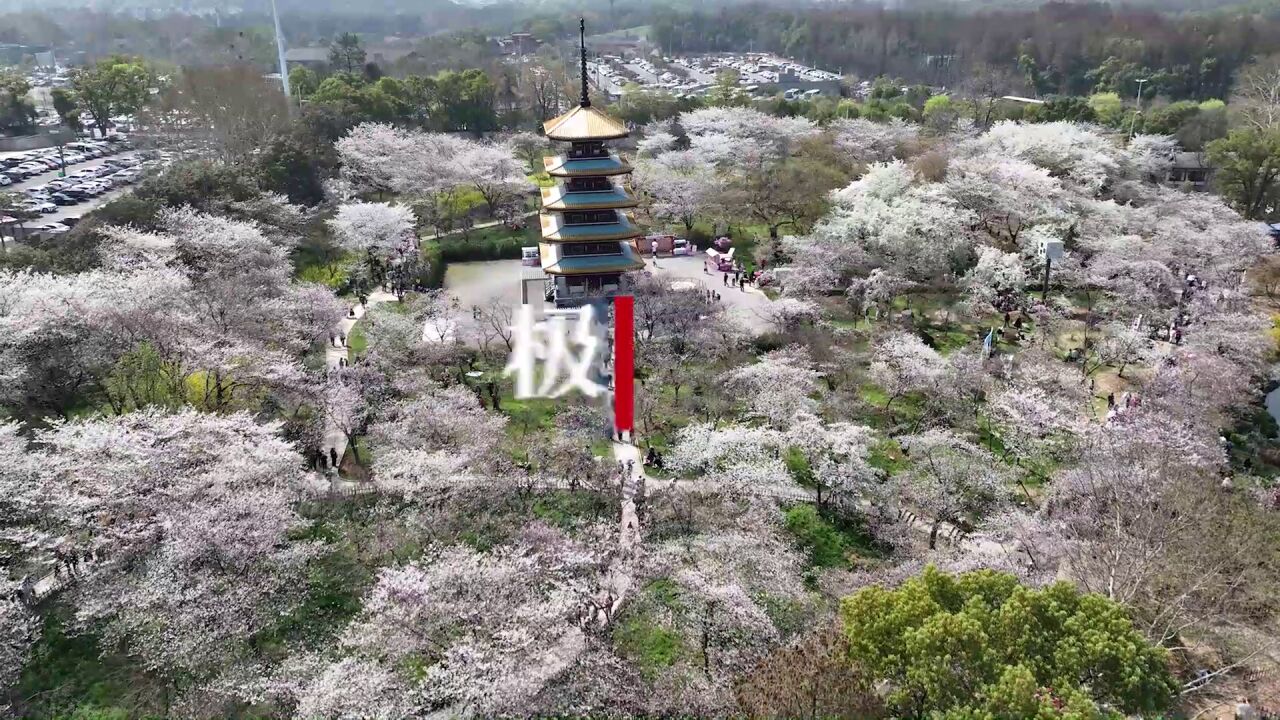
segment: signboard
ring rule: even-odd
[[[611,373],[603,362],[607,341],[603,330],[608,321],[608,304],[604,301],[570,309],[548,310],[543,320],[535,321],[533,306],[526,304],[516,308],[512,327],[512,350],[503,376],[514,377],[514,394],[516,399],[557,398],[576,391],[590,398],[608,398],[611,379],[613,426],[619,432],[632,431],[634,422],[634,298],[624,295],[613,297],[613,351]]]

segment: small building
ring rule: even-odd
[[[1203,153],[1189,152],[1180,152],[1175,155],[1168,179],[1171,184],[1188,185],[1192,188],[1199,191],[1207,190],[1213,174],[1213,169],[1208,163]]]
[[[508,37],[496,39],[501,53],[519,56],[536,53],[543,42],[535,37],[530,33],[524,32],[513,32]]]
[[[298,47],[286,49],[285,60],[287,65],[299,65],[314,70],[323,70],[329,63],[329,47]]]

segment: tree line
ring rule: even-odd
[[[828,69],[865,77],[902,76],[910,81],[951,86],[970,76],[975,68],[986,65],[1016,70],[1038,94],[1084,95],[1099,91],[1135,95],[1137,79],[1150,79],[1143,93],[1179,99],[1208,99],[1227,95],[1235,72],[1252,58],[1280,50],[1279,20],[1266,16],[1225,13],[1212,15],[1172,16],[1152,10],[1097,3],[1050,2],[1035,8],[990,10],[968,13],[952,8],[886,9],[879,3],[843,3],[839,5],[786,9],[755,4],[712,11],[665,11],[653,19],[651,39],[666,53],[767,51],[777,53]]]

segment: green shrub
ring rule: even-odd
[[[1136,628],[1126,608],[1097,594],[1084,594],[1064,581],[1039,590],[1025,587],[1013,575],[986,570],[952,576],[931,566],[896,590],[872,585],[842,600],[840,615],[849,645],[848,661],[868,674],[872,683],[890,689],[885,699],[893,717],[1002,718],[1085,718],[1156,717],[1174,702],[1179,685],[1171,675],[1166,650],[1150,645]]]
[[[521,249],[530,244],[530,240],[523,235],[512,237],[475,240],[446,240],[441,246],[444,259],[448,262],[485,261],[521,258]]]
[[[660,626],[647,614],[636,614],[619,623],[614,632],[614,642],[621,653],[634,661],[646,675],[650,675],[659,670],[673,665],[683,653],[683,641],[679,634],[671,630]]]
[[[434,241],[423,241],[420,252],[423,262],[427,267],[424,284],[427,288],[436,289],[443,287],[444,279],[447,268],[447,262],[443,257],[442,251],[439,243]]]
[[[793,507],[785,512],[785,527],[796,539],[798,546],[808,554],[810,563],[818,567],[841,567],[847,564],[848,545],[840,532],[831,524],[821,517],[814,507],[806,504]]]

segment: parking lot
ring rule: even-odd
[[[64,177],[60,168],[51,168],[24,178],[16,173],[10,177],[13,183],[0,187],[0,193],[8,193],[29,204],[27,209],[40,212],[40,217],[24,222],[25,229],[36,231],[42,226],[58,224],[69,218],[78,218],[122,194],[126,188],[141,178],[147,166],[158,162],[144,163],[137,150],[123,149],[123,142],[105,146],[101,156],[95,157],[95,153],[83,153],[69,145],[62,150],[66,168]],[[31,152],[0,152],[0,172],[8,174],[19,168],[9,158],[28,160],[35,155]],[[58,160],[57,151],[45,149],[40,156]]]

